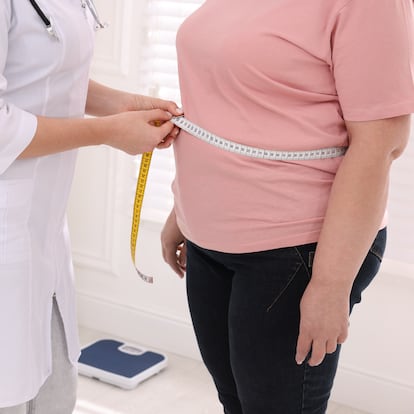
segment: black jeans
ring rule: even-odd
[[[300,317],[299,306],[301,298],[311,276],[312,261],[317,243],[246,254],[230,254],[203,249],[188,241],[187,276],[187,291],[191,315],[198,343],[204,362],[213,378],[226,414],[325,414],[337,367],[340,349],[326,357],[321,365],[312,367],[305,363],[299,366],[294,362]],[[382,229],[378,234],[355,280],[350,299],[351,308],[361,300],[361,293],[369,284],[379,269],[386,243],[386,229]]]

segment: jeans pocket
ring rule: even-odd
[[[387,230],[388,229],[384,228],[383,229],[379,231],[371,246],[369,250],[369,253],[373,255],[381,262],[382,262],[385,250],[387,235]]]
[[[312,243],[303,245],[297,246],[294,247],[294,248],[304,267],[308,275],[309,279],[310,280],[312,273],[313,262],[315,254],[317,244],[315,243]]]
[[[362,297],[362,293],[369,285],[377,274],[379,270],[385,249],[386,241],[386,228],[379,231],[368,253],[359,270],[352,287],[350,299],[350,309],[352,310],[354,305],[361,302]]]
[[[276,249],[274,252],[277,265],[273,270],[272,282],[267,287],[272,294],[272,300],[265,310],[269,312],[274,308],[276,304],[286,291],[289,288],[303,266],[302,260],[298,256],[294,247],[292,248]]]

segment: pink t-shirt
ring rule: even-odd
[[[220,136],[246,145],[275,150],[294,151],[347,145],[347,132],[343,120],[358,121],[380,119],[414,112],[413,11],[412,0],[207,0],[180,28],[177,38],[179,72],[183,107],[187,119]],[[227,152],[182,132],[175,143],[176,177],[173,186],[178,224],[186,238],[205,248],[232,253],[244,253],[302,244],[317,241],[324,217],[332,183],[342,158],[315,161],[289,162],[259,160]]]

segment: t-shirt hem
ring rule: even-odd
[[[237,240],[236,236],[231,243],[223,243],[221,239],[219,243],[216,243],[195,238],[189,237],[184,234],[184,237],[192,243],[202,248],[224,253],[237,254],[252,253],[282,248],[292,247],[317,242],[320,234],[320,230],[317,231],[288,238],[278,239],[273,239],[261,240],[260,242],[254,241],[242,244],[233,242]]]
[[[194,244],[202,248],[223,253],[238,254],[252,253],[282,248],[294,247],[312,243],[317,243],[320,235],[321,229],[319,229],[314,231],[296,235],[291,237],[286,237],[279,239],[273,239],[261,240],[260,242],[252,241],[242,244],[233,242],[238,239],[234,236],[229,243],[223,242],[223,240],[218,237],[217,239],[221,239],[217,243],[210,240],[205,240],[195,237],[191,237],[181,230],[185,238]],[[388,215],[386,211],[378,230],[379,231],[386,227],[388,223]]]

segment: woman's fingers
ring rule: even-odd
[[[335,352],[337,348],[339,342],[337,341],[339,340],[329,340],[326,344],[326,354],[331,354]]]
[[[186,248],[184,238],[177,224],[174,210],[172,210],[161,232],[161,239],[162,253],[164,260],[181,278],[184,276],[186,263]]]
[[[185,271],[186,267],[187,256],[186,253],[186,246],[185,241],[184,243],[177,247],[176,258],[177,256],[177,262],[181,269]]]
[[[180,259],[179,247],[174,249],[172,245],[171,247],[163,249],[163,255],[164,259],[168,265],[172,268],[177,275],[181,278],[184,276],[185,270],[185,265],[182,265]]]

